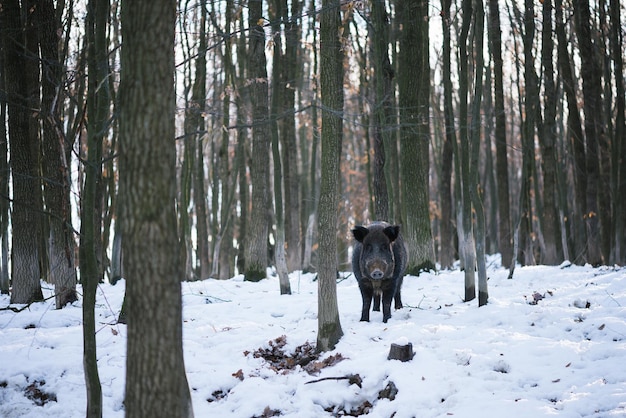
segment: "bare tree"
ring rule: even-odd
[[[36,80],[39,69],[34,58],[39,56],[32,49],[33,28],[31,22],[23,24],[21,18],[22,11],[19,0],[4,1],[0,10],[0,28],[4,42],[4,68],[8,121],[13,200],[11,221],[12,229],[12,247],[11,251],[12,285],[11,303],[29,303],[43,299],[40,281],[41,275],[40,263],[41,235],[40,225],[41,199],[38,168],[38,125],[31,110],[33,105],[33,96],[38,86],[33,85],[33,75]]]
[[[408,248],[407,274],[417,275],[422,271],[435,270],[434,244],[431,229],[429,211],[429,145],[430,135],[429,131],[430,121],[429,108],[430,92],[430,72],[428,40],[428,2],[424,0],[415,1],[401,0],[396,3],[397,9],[396,14],[400,20],[402,28],[399,45],[398,79],[400,127],[400,142],[401,152],[400,163],[402,191],[403,234]]]
[[[542,59],[544,87],[544,97],[543,104],[544,108],[543,129],[539,134],[539,141],[542,156],[541,163],[543,174],[543,212],[540,216],[545,248],[541,262],[545,264],[559,264],[562,260],[562,251],[559,220],[557,178],[556,174],[557,166],[557,158],[555,145],[556,141],[556,119],[557,93],[554,79],[553,56],[554,51],[552,33],[552,0],[543,0],[542,45]]]
[[[319,253],[318,284],[318,324],[317,351],[332,350],[343,334],[338,312],[336,287],[337,267],[337,209],[339,202],[339,175],[342,144],[343,108],[344,104],[343,81],[343,51],[339,36],[341,27],[340,10],[340,0],[323,0],[320,15],[320,66],[322,125],[322,169],[318,215]]]
[[[586,152],[586,208],[584,216],[587,238],[586,246],[587,262],[595,266],[602,264],[604,260],[600,244],[601,244],[598,198],[600,183],[599,144],[601,132],[601,121],[602,108],[600,96],[601,92],[601,85],[600,80],[601,74],[592,37],[589,4],[589,0],[577,0],[573,1],[576,29],[580,50],[581,66],[581,73],[584,102],[583,108],[585,117],[584,121]]]
[[[498,244],[503,266],[510,266],[512,258],[512,239],[510,213],[510,202],[507,148],[506,116],[504,103],[502,43],[501,35],[499,5],[497,0],[489,0],[489,19],[488,32],[490,51],[493,58],[495,131],[497,191],[498,198],[497,200],[499,220],[498,225]]]
[[[120,199],[124,201],[121,214],[124,256],[124,270],[127,277],[128,319],[128,334],[125,408],[127,417],[165,416],[172,417],[193,417],[190,393],[185,373],[182,342],[182,307],[180,282],[184,273],[181,263],[176,214],[176,179],[174,57],[175,23],[177,2],[173,0],[159,0],[151,2],[124,1],[121,8],[122,36],[120,100]]]
[[[252,155],[250,169],[250,175],[252,182],[251,210],[255,220],[248,225],[245,255],[245,280],[257,281],[266,277],[266,269],[268,262],[268,243],[270,216],[271,212],[269,199],[270,193],[269,182],[270,138],[268,91],[268,80],[265,51],[265,34],[263,26],[262,0],[250,0],[249,5],[249,67],[248,79],[250,83],[250,97],[252,105]]]

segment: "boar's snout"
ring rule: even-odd
[[[389,267],[388,263],[381,259],[376,259],[374,260],[370,260],[366,263],[366,267],[368,274],[366,275],[373,280],[381,280],[385,278],[388,274]]]
[[[382,270],[377,269],[371,272],[371,278],[376,280],[380,280],[384,278],[384,274]]]

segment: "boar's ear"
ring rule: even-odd
[[[357,241],[362,242],[363,240],[369,232],[369,229],[365,227],[361,226],[356,226],[353,230],[352,228],[352,233],[354,237]]]
[[[392,242],[396,240],[399,234],[399,228],[398,224],[393,226],[389,226],[384,228],[383,232],[390,240]]]

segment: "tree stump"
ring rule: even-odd
[[[392,343],[389,351],[388,360],[399,360],[403,362],[410,361],[414,357],[414,353],[412,347],[412,343],[408,343],[403,345]]]

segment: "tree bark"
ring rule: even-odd
[[[445,135],[442,150],[442,165],[440,179],[441,219],[440,242],[440,264],[443,269],[452,267],[454,260],[454,224],[452,200],[453,193],[452,188],[452,171],[454,155],[454,148],[457,140],[455,130],[453,102],[453,90],[451,78],[451,42],[450,37],[451,13],[451,0],[441,0],[442,14],[443,44],[442,66],[444,105]]]
[[[287,158],[281,159],[279,144],[279,124],[283,129],[287,123],[278,123],[280,110],[286,110],[284,101],[286,90],[284,76],[287,68],[283,67],[282,44],[281,36],[277,36],[274,42],[274,53],[272,69],[272,76],[274,88],[272,92],[270,116],[271,121],[272,151],[274,168],[273,172],[274,210],[275,214],[276,242],[274,256],[275,265],[278,276],[281,295],[291,293],[288,271],[287,258],[287,252],[285,237],[286,224],[285,213],[287,207],[283,198],[283,185],[286,193],[289,187],[287,179],[290,173],[283,179],[283,167],[282,162],[288,160]],[[286,7],[281,0],[277,0],[274,4],[274,16],[272,16],[272,28],[274,33],[280,33],[280,21],[278,17],[283,17],[282,7]],[[283,146],[283,154],[287,154],[287,147]],[[292,161],[287,164],[295,164],[297,161]],[[296,139],[290,138],[288,143]],[[286,145],[285,141],[283,137],[283,145]]]
[[[602,110],[600,96],[601,90],[599,69],[592,40],[589,4],[588,0],[574,0],[574,15],[581,60],[581,74],[583,90],[584,103],[583,107],[585,116],[584,120],[586,152],[586,172],[587,186],[585,195],[586,203],[586,210],[584,216],[587,238],[586,246],[587,262],[595,267],[604,263],[604,258],[600,245],[601,241],[598,200],[598,192],[600,185],[599,144],[601,132],[600,121]]]
[[[479,177],[479,166],[480,136],[482,122],[481,117],[481,107],[483,87],[483,69],[484,63],[483,56],[484,12],[482,0],[474,0],[473,11],[474,28],[475,68],[475,75],[470,136],[471,155],[470,174],[470,195],[476,219],[476,226],[474,230],[476,250],[476,262],[478,277],[478,303],[480,307],[488,303],[488,293],[485,252],[485,233],[486,235],[484,208]]]
[[[10,222],[9,213],[9,173],[10,171],[8,159],[8,137],[6,128],[7,120],[7,104],[5,96],[0,96],[0,294],[9,294],[10,287],[9,274],[9,236],[8,231]],[[0,25],[0,68],[3,72],[6,70],[4,53],[6,36]],[[5,91],[5,76],[0,76],[0,91]],[[4,20],[0,20],[0,24],[4,25]],[[4,19],[1,12],[0,13],[0,19]]]
[[[85,176],[82,194],[81,217],[81,228],[79,252],[80,269],[83,292],[83,360],[87,393],[87,408],[86,415],[91,418],[102,418],[102,393],[97,364],[97,352],[95,314],[96,292],[98,284],[102,279],[103,274],[97,255],[100,236],[97,195],[97,184],[102,181],[101,171],[102,157],[102,143],[105,136],[109,102],[106,87],[107,68],[105,34],[110,2],[93,0],[88,3],[87,26],[86,30],[87,40],[88,69],[90,76],[88,80],[87,107],[89,122],[87,129],[87,161],[84,168]],[[104,56],[105,64],[100,61]]]
[[[574,166],[574,187],[575,203],[571,217],[573,223],[574,237],[574,257],[572,261],[583,265],[587,260],[585,247],[587,240],[587,233],[584,224],[584,214],[586,214],[586,193],[587,185],[585,149],[584,138],[577,98],[575,77],[567,46],[569,42],[566,35],[562,0],[555,0],[555,28],[557,39],[557,50],[559,71],[563,81],[563,87],[567,101],[568,118],[567,122],[568,142],[570,143],[573,154]]]
[[[503,266],[510,266],[512,258],[512,237],[510,213],[509,179],[508,170],[506,119],[504,104],[503,71],[502,45],[498,0],[489,0],[489,27],[488,32],[491,54],[493,58],[494,76],[494,92],[495,134],[498,210],[499,219],[498,226],[498,242]]]
[[[614,70],[616,107],[615,128],[613,144],[616,150],[613,166],[615,171],[615,180],[614,217],[615,223],[614,236],[614,263],[622,265],[626,263],[626,204],[621,197],[626,196],[626,88],[624,80],[623,59],[622,55],[624,48],[621,26],[620,2],[616,0],[610,0],[610,18],[611,24],[610,41]]]
[[[389,197],[385,167],[386,161],[385,144],[391,142],[392,132],[391,126],[393,114],[392,110],[393,102],[392,83],[395,73],[389,59],[388,51],[389,45],[389,17],[387,11],[387,2],[383,0],[374,0],[372,4],[371,18],[372,30],[372,56],[374,72],[373,79],[374,90],[373,115],[373,129],[372,129],[374,157],[373,172],[374,212],[376,220],[390,221]]]
[[[124,255],[124,270],[127,277],[128,327],[125,398],[126,417],[166,416],[171,417],[193,417],[190,393],[185,373],[182,342],[182,323],[181,280],[184,273],[180,257],[180,241],[177,229],[176,208],[176,179],[174,59],[176,0],[159,0],[148,3],[144,2],[123,1],[121,10],[122,32],[120,99],[120,198],[123,202],[121,215]]]
[[[39,252],[41,247],[40,212],[39,175],[37,165],[38,146],[37,141],[38,135],[34,128],[38,125],[33,122],[29,99],[33,91],[31,71],[39,71],[25,58],[32,55],[24,49],[27,44],[25,30],[20,18],[21,10],[19,1],[11,0],[3,3],[0,9],[0,26],[5,43],[4,70],[8,116],[8,124],[10,151],[10,162],[12,178],[13,206],[11,222],[12,228],[12,249],[11,253],[12,283],[11,303],[26,304],[43,299],[40,281],[41,277]]]
[[[429,210],[429,147],[430,135],[429,131],[430,69],[428,49],[428,2],[424,0],[416,1],[401,0],[397,4],[397,15],[401,22],[400,49],[398,68],[400,128],[400,145],[401,149],[400,168],[402,189],[403,221],[403,233],[408,250],[407,274],[417,275],[422,271],[435,270],[434,244],[431,230]]]
[[[270,215],[271,211],[269,201],[270,190],[269,185],[270,137],[268,92],[268,79],[266,66],[265,45],[265,34],[262,24],[262,0],[250,0],[249,5],[250,9],[249,22],[250,33],[249,42],[249,72],[248,79],[250,83],[252,107],[252,155],[250,169],[250,176],[252,181],[251,214],[255,220],[248,225],[245,261],[245,280],[252,281],[257,281],[266,277],[266,268],[268,264],[268,242]]]
[[[75,246],[71,221],[70,194],[70,180],[69,167],[65,157],[68,146],[63,136],[60,118],[60,108],[63,101],[61,85],[62,81],[62,67],[59,58],[59,38],[57,32],[61,27],[52,0],[43,0],[36,11],[39,29],[39,39],[42,67],[41,87],[42,93],[41,115],[43,130],[43,153],[42,166],[44,177],[44,196],[48,218],[49,234],[47,238],[50,279],[55,286],[56,309],[59,309],[77,300],[76,287],[77,279],[74,254]]]
[[[557,93],[553,76],[554,72],[552,59],[553,55],[552,20],[552,0],[543,0],[542,46],[542,61],[544,85],[544,117],[543,130],[538,137],[541,148],[541,165],[543,172],[543,216],[539,216],[544,239],[545,249],[540,263],[552,265],[559,264],[562,260],[562,251],[559,220],[557,178],[556,173],[557,167],[556,144],[556,111]]]
[[[459,251],[464,271],[464,298],[466,302],[475,299],[476,295],[475,270],[476,266],[476,249],[474,239],[472,220],[472,206],[470,190],[470,133],[468,128],[469,76],[467,47],[473,11],[471,0],[463,0],[462,5],[463,19],[459,41],[459,96],[460,144],[455,149],[457,169],[460,173],[457,177],[459,185],[457,189],[457,223],[459,242]]]
[[[343,133],[342,135],[344,97],[343,88],[343,51],[339,36],[341,25],[339,0],[322,0],[322,9],[320,15],[320,71],[322,114],[322,142],[320,199],[318,213],[319,255],[318,284],[318,331],[316,348],[318,352],[333,350],[343,334],[339,316],[337,303],[336,280],[338,268],[337,263],[337,210],[339,202],[340,161]]]

